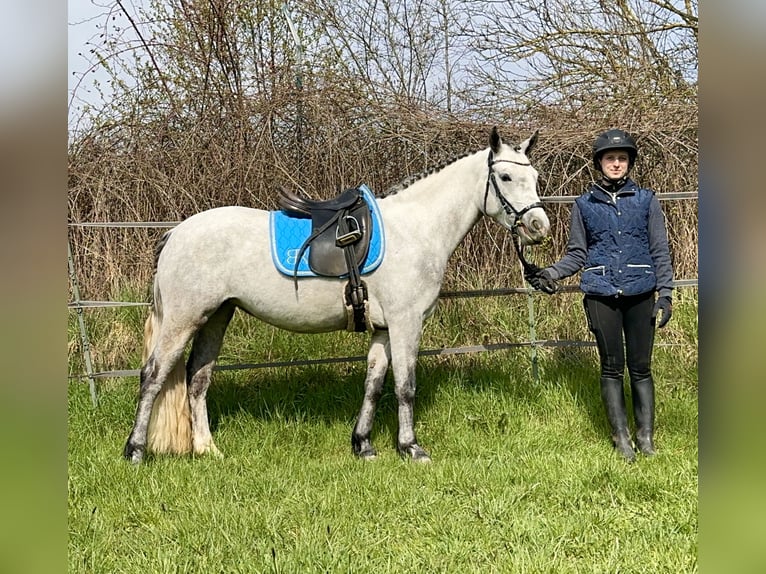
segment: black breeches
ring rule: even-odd
[[[654,292],[649,292],[641,295],[620,297],[585,296],[583,302],[589,329],[595,336],[598,347],[602,377],[623,378],[626,361],[630,377],[632,381],[651,377],[651,360],[654,338],[654,325],[651,317],[654,304]]]

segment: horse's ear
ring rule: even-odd
[[[495,125],[492,129],[490,136],[490,147],[493,153],[498,153],[502,144],[502,141],[496,126]]]
[[[536,130],[532,136],[526,140],[519,146],[524,154],[529,157],[533,148],[537,142],[539,134],[539,130]]]

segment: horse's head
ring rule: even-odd
[[[550,229],[550,223],[537,194],[537,185],[538,173],[531,164],[528,157],[537,140],[538,131],[516,147],[503,143],[496,127],[491,131],[487,179],[482,211],[519,236],[523,244],[527,245],[541,242],[547,235]]]

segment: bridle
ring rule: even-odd
[[[488,167],[488,174],[485,188],[484,203],[484,213],[486,213],[488,195],[491,183],[497,198],[507,215],[514,215],[514,221],[511,226],[511,230],[514,240],[514,247],[525,272],[534,272],[539,268],[535,265],[528,262],[524,256],[520,238],[517,228],[521,223],[521,219],[525,213],[535,208],[542,207],[542,202],[538,201],[518,210],[503,196],[496,181],[495,174],[493,170],[494,164],[503,162],[523,166],[531,166],[530,162],[519,162],[505,159],[495,160],[493,152],[490,150],[487,163]]]

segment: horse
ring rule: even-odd
[[[206,395],[228,324],[237,308],[275,327],[298,333],[321,333],[348,329],[342,279],[319,276],[295,278],[279,272],[272,261],[269,242],[270,211],[239,206],[223,206],[196,213],[165,233],[156,247],[152,303],[145,323],[143,360],[135,421],[122,453],[125,459],[138,465],[149,451],[155,454],[221,455],[209,429]],[[538,138],[538,131],[516,146],[504,142],[495,126],[489,136],[489,148],[469,154],[407,179],[376,199],[385,231],[386,252],[379,266],[365,276],[371,332],[363,397],[351,438],[352,452],[361,459],[373,459],[378,454],[371,442],[374,415],[387,372],[391,367],[398,410],[397,450],[402,458],[418,462],[431,462],[429,454],[419,445],[414,428],[415,370],[424,321],[436,308],[449,257],[484,214],[512,232],[518,249],[541,242],[550,232],[550,222],[537,194],[538,173],[528,158]],[[184,351],[191,340],[191,349],[184,367]]]

